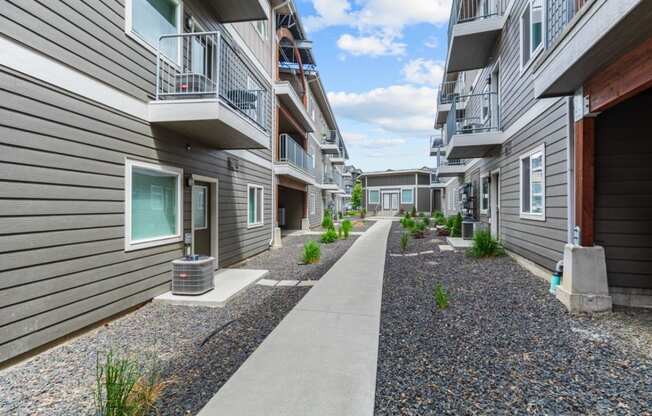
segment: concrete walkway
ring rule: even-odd
[[[201,411],[200,416],[234,415],[243,416],[255,415],[286,416],[324,416],[373,415],[374,407],[381,299],[386,247],[391,221],[381,220],[372,226],[318,282],[283,320]]]

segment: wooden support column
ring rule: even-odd
[[[576,223],[580,228],[581,235],[580,244],[583,246],[593,246],[594,236],[594,222],[595,162],[595,118],[591,117],[584,117],[575,123],[575,179]]]

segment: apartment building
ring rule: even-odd
[[[438,157],[438,178],[457,178],[467,198],[467,207],[473,219],[487,223],[492,233],[511,251],[551,271],[562,261],[565,275],[556,296],[573,312],[608,310],[612,304],[652,307],[652,204],[647,196],[652,183],[649,131],[643,127],[645,116],[651,113],[652,59],[652,3],[648,1],[566,0],[454,0],[448,30],[448,50],[444,82],[438,95],[436,126],[442,130],[442,142],[431,142],[431,155]]]
[[[342,197],[342,202],[345,210],[352,209],[351,201],[353,189],[361,174],[362,174],[362,170],[357,168],[353,165],[345,165],[344,167],[342,176],[343,180],[343,185],[345,193]]]
[[[270,248],[277,224],[278,182],[283,176],[279,138],[290,123],[276,113],[277,105],[286,106],[285,97],[278,89],[279,64],[276,31],[286,3],[263,0],[219,1],[177,0],[140,0],[75,2],[59,1],[41,2],[0,0],[0,166],[0,363],[144,302],[169,289],[171,261],[188,253],[215,256],[217,268],[225,267]],[[321,107],[329,109],[322,86],[314,72],[309,88],[320,89]],[[328,127],[338,130],[333,115],[328,112]],[[290,160],[287,141],[284,158]],[[311,117],[305,131],[316,122]],[[321,181],[313,185],[321,191]]]
[[[278,100],[276,110],[277,120],[274,138],[277,142],[275,160],[276,220],[281,229],[308,229],[320,225],[325,210],[329,209],[334,214],[342,210],[342,197],[344,193],[342,170],[348,155],[323,86],[311,48],[312,44],[308,39],[292,2],[278,3],[276,25],[276,46],[277,66],[275,70],[275,92]]]
[[[395,170],[389,169],[385,171],[363,172],[359,178],[363,187],[363,206],[370,215],[393,216],[405,212],[411,212],[415,207],[417,212],[429,214],[441,208],[441,190],[430,185],[434,178],[432,169],[424,168],[415,169]]]

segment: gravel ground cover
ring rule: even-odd
[[[144,361],[155,357],[162,367],[164,378],[171,381],[158,402],[159,415],[195,415],[230,377],[305,294],[310,289],[306,287],[265,287],[256,285],[244,291],[222,308],[181,307],[149,303],[137,310],[68,342],[37,355],[32,359],[0,372],[0,415],[45,415],[49,416],[92,415],[96,356],[97,352],[113,349],[121,354],[139,357]],[[290,237],[284,240],[284,248],[266,252],[238,266],[270,269],[269,279],[319,279],[346,251],[356,238],[322,246],[322,260],[319,265],[298,266],[300,248],[308,238]]]
[[[508,257],[480,260],[471,259],[461,252],[440,252],[431,236],[410,242],[409,253],[435,249],[433,254],[404,257],[387,256],[384,280],[375,415],[503,414],[599,415],[614,414],[650,415],[652,411],[652,361],[648,342],[652,333],[652,321],[647,312],[631,311],[593,317],[571,317],[562,305],[547,292],[547,284],[523,269]],[[433,293],[436,283],[441,283],[449,295],[449,308],[437,310]],[[398,254],[400,233],[391,232],[387,252]],[[399,231],[399,224],[394,223],[392,231]]]
[[[321,258],[319,263],[310,265],[301,264],[301,260],[304,244],[310,240],[319,241],[319,235],[289,235],[283,239],[283,248],[278,250],[269,250],[242,262],[235,266],[240,268],[259,269],[266,269],[270,272],[263,278],[273,280],[319,280],[332,266],[352,245],[358,236],[351,235],[345,240],[338,240],[330,244],[320,244],[321,252]]]

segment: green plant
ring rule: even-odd
[[[362,208],[361,210],[360,208],[360,218],[364,219],[366,214],[366,209]]]
[[[407,249],[409,241],[410,236],[409,233],[405,232],[401,234],[400,240],[400,244],[401,252],[404,253]]]
[[[427,227],[425,223],[421,221],[421,222],[416,223],[411,227],[409,228],[410,232],[414,238],[423,238],[425,235]],[[412,222],[414,222],[413,219]]]
[[[471,248],[466,252],[473,257],[488,257],[501,256],[505,254],[505,250],[499,242],[491,236],[491,233],[487,230],[480,230],[474,234]]]
[[[416,205],[413,205],[412,208],[411,213],[412,217],[416,217],[417,215]]]
[[[440,211],[436,211],[433,216],[435,224],[438,225],[446,225],[446,218],[442,212]]]
[[[320,259],[321,254],[321,250],[319,244],[312,239],[304,244],[302,259],[304,264],[311,264],[318,263]]]
[[[353,228],[353,224],[352,223],[348,218],[341,223],[341,227],[340,228],[342,231],[345,239],[348,239],[350,233]]]
[[[446,226],[449,231],[451,237],[461,237],[461,233],[462,217],[460,213],[450,216],[447,220]]]
[[[330,227],[325,233],[321,234],[321,235],[320,239],[321,243],[328,244],[335,242],[338,238],[338,234],[337,233],[333,227]]]
[[[342,212],[338,212],[338,219],[342,220],[341,219],[343,218],[343,216]]]
[[[408,231],[414,228],[416,224],[416,221],[413,219],[407,216],[401,220],[401,225],[402,225],[404,229],[408,230]]]
[[[102,360],[99,353],[96,360],[96,388],[94,397],[96,410],[96,414],[100,416],[145,416],[155,409],[155,403],[168,383],[162,380],[158,365],[152,365],[150,369],[145,369],[132,359],[116,357],[113,352],[109,351]]]
[[[351,195],[351,204],[353,209],[356,210],[360,208],[361,207],[363,191],[362,185],[360,180],[356,180],[356,182],[353,188]]]
[[[431,222],[430,218],[424,216],[421,220],[428,228],[431,224]]]
[[[343,239],[343,230],[341,225],[339,225],[337,231],[338,239]]]
[[[434,293],[436,304],[439,310],[440,309],[445,309],[449,306],[448,294],[441,284],[442,283],[437,283],[434,289]]]
[[[332,214],[330,210],[325,210],[323,215],[323,219],[321,225],[324,229],[328,229],[333,227],[333,221]]]

